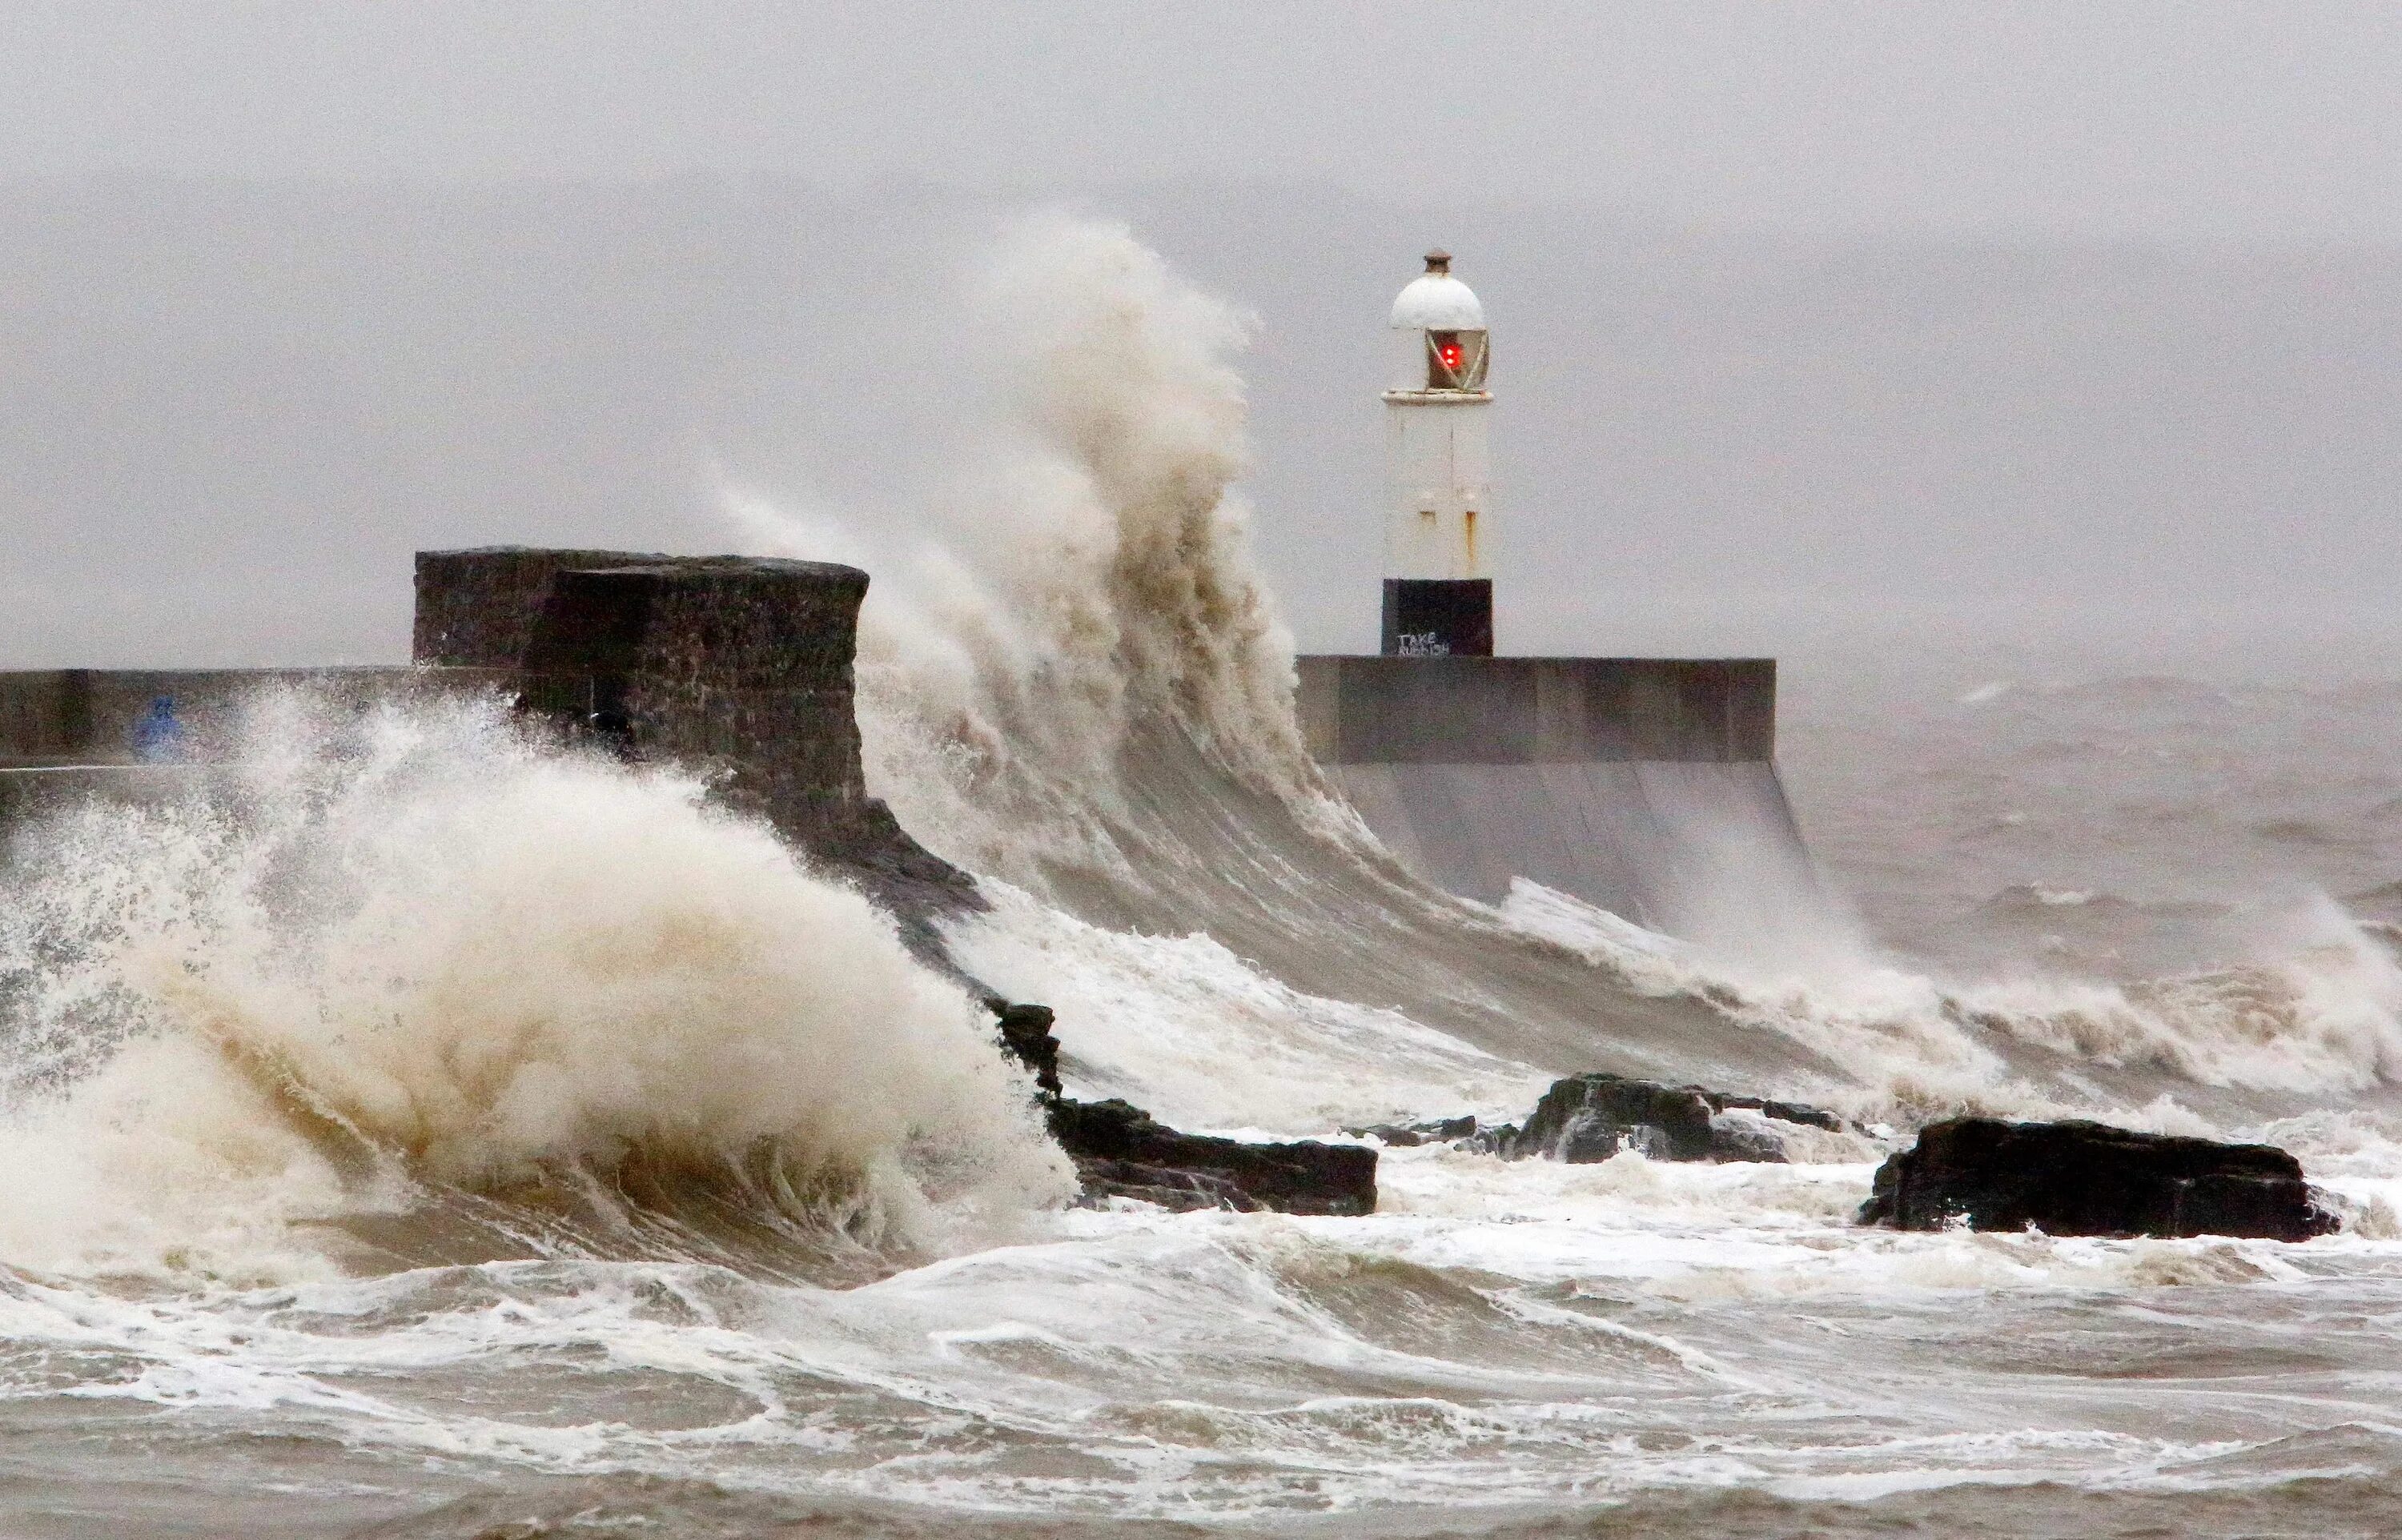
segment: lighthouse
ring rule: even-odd
[[[1489,340],[1482,304],[1437,250],[1391,306],[1384,402],[1387,430],[1381,656],[1314,654],[1296,658],[1295,711],[1308,751],[1394,859],[1427,883],[1482,903],[1506,902],[1520,878],[1663,932],[1707,943],[1753,944],[1763,935],[1823,933],[1824,904],[1774,765],[1776,663],[1771,658],[1496,655],[1491,568],[1493,531],[1487,446]],[[1570,620],[1557,606],[1578,587],[1573,573],[1553,587],[1553,626]],[[1565,1062],[1589,1054],[1583,1041],[1563,1041],[1553,1052]],[[1617,617],[1595,613],[1582,623],[1605,633]],[[1606,499],[1577,493],[1574,505],[1589,509]]]
[[[1387,461],[1381,651],[1387,656],[1492,655],[1494,598],[1485,562],[1491,538],[1487,437],[1489,338],[1481,304],[1471,289],[1450,272],[1451,256],[1439,249],[1425,257],[1425,271],[1401,291],[1389,314],[1390,361],[1387,391]]]

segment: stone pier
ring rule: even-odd
[[[1302,656],[1296,706],[1308,748],[1385,845],[1424,879],[1464,897],[1498,903],[1519,877],[1593,903],[1645,926],[1698,939],[1728,939],[1815,911],[1823,901],[1774,765],[1775,667],[1774,660],[1543,657]]]
[[[712,770],[718,797],[766,819],[814,861],[855,881],[899,918],[913,950],[939,961],[934,921],[982,905],[971,878],[920,847],[865,789],[852,690],[857,616],[870,580],[849,566],[731,557],[686,557],[601,550],[495,547],[418,554],[412,665],[331,669],[59,670],[0,673],[0,832],[42,808],[91,795],[128,802],[173,793],[237,752],[240,703],[261,687],[294,684],[361,703],[411,692],[498,691],[588,749]]]

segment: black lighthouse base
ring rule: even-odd
[[[1386,579],[1383,584],[1381,653],[1387,656],[1489,656],[1493,654],[1493,602],[1491,579],[1439,580]]]

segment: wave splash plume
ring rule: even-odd
[[[300,694],[255,702],[240,763],[153,806],[86,808],[41,832],[21,853],[21,885],[0,922],[0,975],[10,999],[0,1160],[26,1178],[20,1198],[0,1209],[0,1254],[24,1266],[261,1275],[322,1254],[293,1224],[438,1207],[433,1194],[553,1195],[569,1208],[642,1209],[644,1186],[724,1183],[731,1203],[806,1232],[865,1243],[939,1244],[946,1230],[1058,1198],[1067,1177],[972,1002],[906,956],[888,922],[853,891],[811,873],[767,830],[711,811],[690,777],[543,752],[512,730],[498,701],[383,707],[345,721]]]

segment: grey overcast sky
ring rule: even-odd
[[[980,190],[1046,192],[1180,177],[1299,179],[1381,199],[1584,203],[1668,224],[1857,231],[1997,231],[2289,241],[2402,232],[2402,6],[2334,0],[1975,3],[1274,3],[689,4],[664,0],[397,0],[376,4],[12,0],[0,10],[0,173],[22,176],[130,169],[207,175],[469,180],[766,173],[831,187],[905,178]]]

